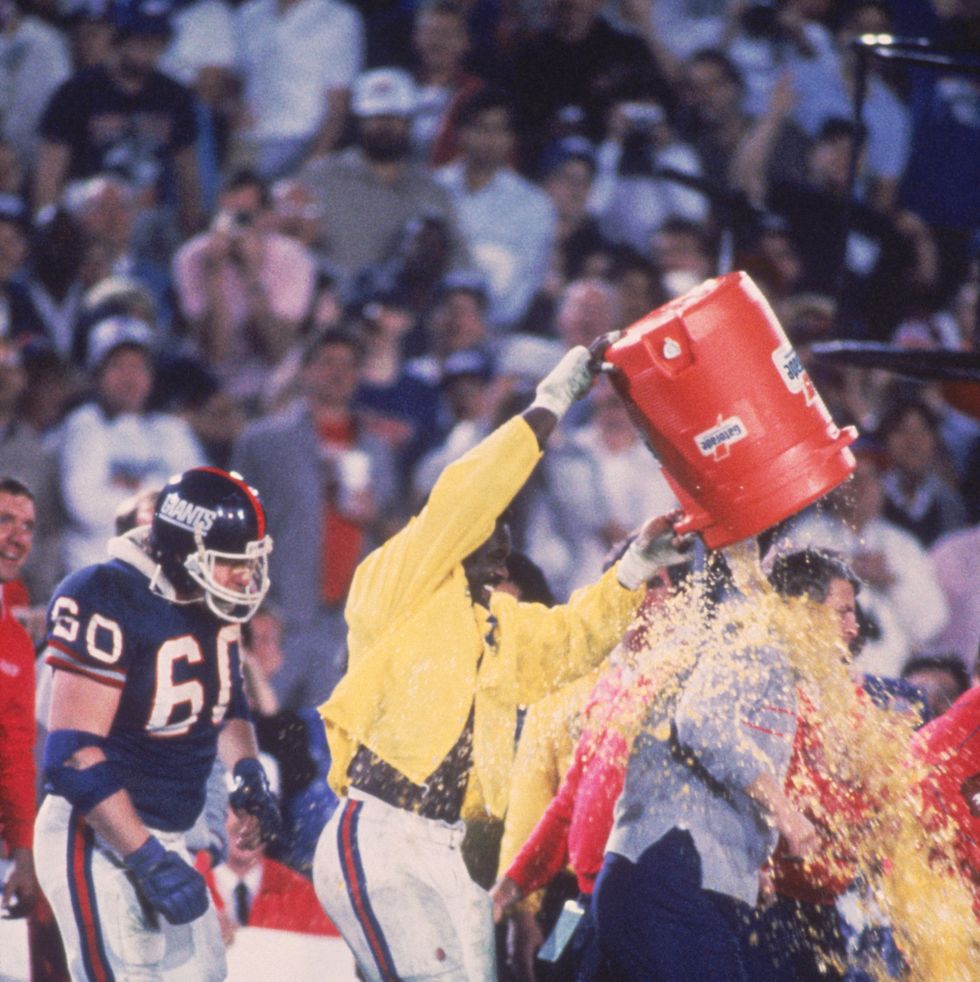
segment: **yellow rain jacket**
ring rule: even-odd
[[[328,781],[338,794],[347,793],[347,767],[361,743],[416,784],[425,782],[460,737],[474,701],[473,767],[463,813],[502,816],[506,809],[517,705],[534,701],[597,664],[621,638],[645,592],[625,590],[617,581],[614,567],[594,585],[575,592],[567,605],[552,608],[519,602],[505,593],[495,592],[489,610],[471,600],[462,562],[490,536],[497,519],[529,477],[541,455],[534,432],[520,416],[504,424],[442,473],[422,511],[401,531],[363,560],[354,576],[347,605],[349,671],[320,708],[333,760]]]

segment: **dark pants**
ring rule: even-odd
[[[675,828],[644,852],[636,864],[612,853],[607,855],[592,898],[600,948],[626,980],[633,982],[747,982],[760,978],[756,962],[760,953],[751,943],[754,911],[742,901],[701,888],[701,861],[689,832]]]
[[[774,982],[840,982],[843,976],[835,965],[843,965],[846,957],[846,947],[840,930],[837,912],[835,906],[806,903],[786,898],[779,898],[756,917],[761,947],[767,951],[771,962],[770,977]],[[830,964],[831,957],[836,964]]]

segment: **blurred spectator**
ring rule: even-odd
[[[209,464],[228,470],[233,446],[246,423],[246,415],[240,403],[223,387],[215,374],[200,359],[184,356],[162,359],[158,367],[151,403],[153,408],[178,416],[185,420],[194,434]]]
[[[362,374],[357,396],[357,405],[364,410],[368,428],[388,445],[397,456],[400,483],[407,487],[408,476],[420,454],[427,450],[437,438],[440,407],[438,387],[409,369],[405,359],[404,340],[413,323],[411,314],[398,303],[381,298],[363,305],[358,319],[363,326],[364,358]]]
[[[68,362],[75,345],[75,334],[84,294],[90,284],[83,277],[85,262],[85,240],[80,225],[64,207],[58,207],[46,212],[35,225],[30,244],[28,261],[25,266],[22,279],[45,339],[58,356]]]
[[[590,196],[596,179],[597,164],[594,146],[583,137],[568,137],[555,145],[544,161],[542,171],[542,185],[554,205],[557,220],[552,268],[552,275],[557,277],[559,289],[568,279],[577,277],[585,257],[604,242],[596,219],[589,209]]]
[[[271,681],[284,709],[315,705],[324,701],[344,671],[345,631],[342,609],[355,564],[385,534],[385,519],[390,520],[397,490],[391,453],[381,441],[365,432],[353,403],[360,376],[362,354],[358,340],[340,328],[314,335],[305,347],[300,377],[302,397],[278,414],[263,417],[248,425],[235,446],[231,464],[260,490],[278,547],[270,559],[271,599],[283,614],[285,663]]]
[[[490,303],[487,314],[489,323],[498,330],[512,327],[519,321],[546,276],[554,240],[556,219],[553,203],[540,188],[523,178],[510,167],[514,146],[512,106],[508,95],[488,87],[473,94],[460,107],[456,119],[462,154],[459,161],[438,170],[437,177],[450,193],[474,264],[488,280]]]
[[[444,360],[441,367],[440,387],[450,421],[449,427],[441,442],[421,458],[412,475],[413,508],[421,507],[444,468],[477,444],[493,427],[495,407],[494,372],[492,360],[485,352],[478,349],[456,351]]]
[[[617,251],[609,278],[617,293],[619,317],[618,328],[625,329],[664,303],[666,296],[661,286],[659,271],[653,263],[638,252],[627,248]]]
[[[354,286],[354,303],[368,304],[374,299],[380,299],[401,309],[410,319],[405,345],[406,354],[419,354],[426,346],[424,321],[440,298],[440,286],[449,272],[451,243],[450,230],[444,217],[432,213],[411,218],[403,229],[390,256],[384,262],[363,269]]]
[[[414,84],[405,72],[384,68],[363,73],[355,82],[351,106],[355,121],[355,145],[309,163],[300,174],[324,204],[326,220],[326,257],[336,265],[348,284],[366,267],[386,261],[395,247],[412,217],[439,216],[449,229],[451,266],[463,266],[467,252],[458,231],[448,193],[438,184],[423,165],[411,162],[411,121],[418,105]]]
[[[939,230],[945,258],[946,285],[956,284],[963,274],[967,249],[966,240],[980,225],[980,183],[977,179],[977,162],[980,158],[980,79],[975,75],[939,70],[935,66],[913,67],[908,70],[908,103],[912,118],[912,145],[899,197],[901,206],[912,210]],[[941,48],[976,49],[979,33],[974,25],[972,35],[964,23],[946,14],[934,42]],[[968,16],[969,6],[962,4],[963,13]],[[978,14],[974,11],[972,16],[976,25]]]
[[[869,204],[848,200],[851,155],[862,136],[848,119],[829,119],[823,124],[806,158],[807,177],[804,183],[779,181],[769,184],[765,176],[775,147],[771,141],[752,144],[753,159],[741,158],[739,174],[756,176],[742,188],[786,221],[803,264],[802,288],[833,295],[839,290],[841,276],[844,284],[842,317],[846,322],[859,318],[859,330],[887,338],[909,300],[935,288],[939,276],[938,255],[931,234],[923,222],[910,212],[887,214]],[[849,220],[845,241],[844,216]]]
[[[600,232],[598,220],[589,209],[589,202],[596,175],[595,148],[582,136],[568,136],[556,142],[546,155],[541,167],[541,184],[554,206],[556,218],[555,234],[548,272],[518,329],[536,335],[549,335],[552,331],[555,307],[559,295],[569,281],[581,275],[590,257],[610,246]]]
[[[980,524],[943,536],[931,547],[929,554],[950,610],[949,622],[942,632],[931,639],[930,646],[936,650],[955,652],[969,670],[976,672],[977,649],[980,644],[980,591],[976,587],[977,558],[980,553]]]
[[[560,299],[555,322],[557,333],[565,349],[580,345],[588,346],[597,338],[616,329],[621,319],[616,290],[605,281],[594,279],[580,279],[568,284]]]
[[[798,250],[786,223],[776,215],[766,215],[761,218],[754,234],[748,242],[743,244],[743,250],[735,259],[735,267],[748,272],[771,304],[775,304],[792,297],[797,292],[803,273],[803,264]],[[829,338],[836,327],[831,320]]]
[[[859,57],[851,42],[863,35],[888,35],[894,33],[888,3],[883,0],[859,0],[841,6],[838,25],[832,47],[817,46],[813,57],[795,62],[792,68],[793,86],[797,96],[793,117],[811,137],[816,137],[829,119],[851,117]],[[866,166],[856,192],[872,206],[884,212],[894,207],[899,184],[909,157],[911,126],[909,113],[901,98],[875,70],[867,75],[863,119],[867,127],[865,142]]]
[[[601,233],[611,242],[628,245],[644,254],[649,250],[652,236],[668,219],[679,218],[700,223],[707,218],[709,202],[702,193],[662,173],[665,170],[696,178],[701,176],[701,166],[694,149],[678,140],[662,106],[650,99],[619,103],[613,108],[606,138],[597,150],[598,170],[590,201],[590,209],[599,217]]]
[[[548,143],[552,138],[558,112],[564,107],[575,106],[583,110],[584,135],[597,144],[605,133],[608,112],[614,102],[644,96],[669,104],[670,92],[662,73],[643,40],[632,33],[615,28],[602,16],[603,0],[568,0],[550,3],[545,7],[546,23],[544,28],[517,46],[504,73],[504,82],[514,95],[516,106],[515,121],[524,168],[536,173]]]
[[[680,218],[671,218],[654,234],[652,245],[652,259],[661,273],[661,287],[669,297],[680,296],[718,272],[709,233],[703,225]]]
[[[154,298],[143,284],[126,276],[110,276],[98,282],[84,293],[75,325],[71,359],[73,365],[84,367],[87,356],[88,336],[94,326],[108,317],[118,315],[128,315],[152,324],[157,323],[157,307]]]
[[[449,274],[441,282],[435,304],[426,322],[428,341],[425,354],[410,360],[407,366],[409,374],[432,386],[437,386],[442,376],[442,365],[451,354],[464,350],[489,347],[489,333],[486,316],[489,299],[486,284],[479,274],[462,271]]]
[[[31,638],[14,616],[14,607],[23,606],[18,595],[23,589],[19,582],[20,572],[31,551],[36,517],[35,503],[30,489],[13,477],[0,475],[0,664],[5,678],[0,690],[0,867],[2,883],[0,911],[5,918],[23,918],[31,913],[40,893],[33,858],[33,827],[36,811],[35,735],[34,704],[35,691],[34,662],[35,653]]]
[[[890,465],[881,480],[885,498],[882,516],[912,533],[924,547],[928,548],[941,536],[962,527],[967,521],[966,509],[958,492],[942,475],[949,470],[939,432],[939,419],[924,401],[914,398],[894,398],[879,420],[876,436],[887,453]]]
[[[37,149],[37,129],[43,111],[54,90],[69,76],[71,69],[67,45],[59,32],[29,12],[31,5],[15,0],[1,0],[0,5],[0,136],[14,148],[25,168],[33,165]]]
[[[326,232],[324,221],[325,209],[323,204],[305,182],[295,177],[287,177],[276,182],[271,188],[272,220],[273,229],[280,234],[294,239],[316,256],[323,251],[323,244]]]
[[[24,423],[40,435],[50,434],[62,420],[68,407],[74,404],[79,390],[79,380],[45,340],[38,343],[28,343],[23,350],[23,363],[27,376],[27,385],[20,401],[19,413]]]
[[[363,64],[363,26],[360,12],[341,0],[247,0],[236,13],[238,69],[242,85],[242,117],[236,137],[241,142],[239,163],[253,167],[265,180],[273,180],[296,171],[302,163],[333,151],[345,127],[352,84]]]
[[[32,336],[44,336],[46,332],[27,288],[23,281],[17,274],[21,272],[27,257],[30,228],[26,205],[19,197],[0,193],[0,338],[11,338],[25,341]]]
[[[281,669],[283,662],[281,617],[275,606],[265,603],[243,629],[242,636],[246,693],[253,716],[259,747],[278,766],[280,807],[284,827],[276,841],[267,845],[266,854],[309,877],[316,845],[321,832],[337,804],[337,799],[325,781],[329,763],[329,751],[322,722],[315,707],[307,706],[299,710],[283,710],[269,680]]]
[[[863,672],[897,678],[910,654],[928,642],[948,622],[949,610],[927,554],[911,534],[882,517],[884,498],[879,469],[880,452],[869,446],[857,447],[857,466],[850,480],[830,493],[817,508],[811,508],[794,518],[777,539],[777,552],[784,553],[811,546],[841,553],[864,585],[859,602],[863,647],[854,664]]]
[[[41,144],[33,184],[33,205],[39,210],[58,202],[66,182],[112,171],[123,174],[140,194],[143,208],[166,226],[176,214],[181,235],[193,234],[201,225],[200,189],[196,148],[197,132],[193,96],[187,88],[160,72],[157,66],[172,32],[167,15],[157,8],[141,8],[135,0],[128,0],[113,7],[114,39],[107,62],[79,70],[58,88],[47,105],[40,123]]]
[[[527,550],[539,564],[558,596],[566,596],[601,573],[604,559],[612,545],[626,537],[651,514],[665,514],[676,508],[676,501],[659,464],[630,419],[626,406],[608,382],[598,382],[589,398],[590,418],[587,424],[567,434],[543,462],[544,489],[528,529]]]
[[[20,403],[28,382],[20,346],[7,339],[0,338],[0,456],[4,473],[32,489],[36,513],[31,554],[20,573],[35,603],[44,604],[62,576],[59,534],[59,521],[54,464],[50,454],[46,452],[41,437],[24,419],[20,411]]]
[[[220,196],[219,209],[210,229],[185,243],[174,257],[173,270],[179,308],[189,325],[194,342],[232,396],[254,405],[269,372],[293,345],[312,302],[315,277],[315,258],[297,241],[270,230],[268,192],[263,182],[254,173],[243,171],[230,176]]]
[[[746,81],[746,109],[753,117],[762,112],[780,75],[787,69],[793,74],[833,54],[833,36],[819,20],[826,18],[831,0],[775,0],[775,2],[747,3],[734,7],[720,44]]]
[[[87,367],[94,385],[93,400],[70,412],[57,434],[59,482],[69,524],[64,533],[65,568],[69,571],[104,560],[107,540],[112,536],[115,511],[122,501],[144,485],[164,483],[170,475],[203,463],[203,454],[186,423],[166,414],[150,412],[146,409],[152,386],[154,331],[150,325],[132,318],[116,317],[105,320],[94,328],[89,340]]]
[[[159,325],[168,327],[171,320],[169,303],[170,279],[168,267],[149,256],[144,255],[137,249],[136,224],[139,207],[133,188],[122,178],[109,173],[95,176],[67,185],[64,195],[65,206],[78,222],[86,241],[86,255],[91,263],[93,249],[99,252],[98,261],[106,276],[125,276],[142,284],[150,292]]]
[[[455,116],[459,106],[484,85],[483,80],[467,72],[464,66],[465,58],[470,46],[467,30],[465,4],[452,0],[426,0],[416,8],[412,30],[412,46],[415,57],[414,74],[418,95],[418,106],[412,125],[412,143],[415,157],[437,167],[450,163],[460,150]]]
[[[161,71],[193,90],[201,102],[212,111],[223,109],[235,86],[235,61],[236,55],[234,23],[231,7],[225,0],[185,0],[174,5],[171,21],[172,35],[160,62]]]
[[[59,4],[59,9],[62,13],[62,22],[67,33],[72,67],[75,72],[105,64],[109,60],[113,45],[114,29],[111,16],[112,0],[63,0]]]
[[[802,181],[805,175],[805,155],[810,142],[802,130],[788,118],[793,94],[787,77],[780,79],[774,86],[765,110],[757,116],[750,116],[745,106],[745,85],[738,69],[727,55],[717,48],[706,48],[696,52],[685,62],[680,90],[682,111],[679,131],[697,152],[706,176],[721,188],[739,187],[753,197],[749,181]],[[754,172],[759,154],[752,147],[761,142],[775,147],[765,161],[766,175]],[[743,165],[742,158],[748,152],[750,159]]]
[[[902,671],[902,678],[914,685],[926,695],[927,720],[942,715],[970,686],[969,674],[960,658],[956,654],[914,655],[906,663]]]
[[[237,844],[240,831],[241,820],[230,807],[227,813],[228,854],[224,861],[210,868],[206,858],[198,856],[198,868],[204,876],[217,912],[225,945],[232,945],[237,928],[247,926],[314,935],[338,936],[338,932],[320,906],[310,881],[298,873],[265,855],[266,850],[263,844],[254,849],[246,849]]]
[[[26,170],[13,146],[7,141],[0,140],[0,194],[21,197],[27,189],[25,178]]]
[[[119,536],[124,535],[135,528],[147,526],[151,523],[157,498],[163,485],[154,484],[141,489],[122,501],[117,508],[114,517],[114,535]]]

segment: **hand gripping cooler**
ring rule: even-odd
[[[610,379],[663,466],[685,514],[677,530],[700,533],[708,548],[721,548],[757,534],[806,507],[848,478],[856,463],[848,447],[858,435],[853,427],[838,429],[765,298],[747,274],[734,272],[709,281],[655,310],[620,333],[602,339],[604,360],[615,367]]]

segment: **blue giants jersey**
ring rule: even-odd
[[[142,820],[155,829],[180,832],[191,827],[204,806],[206,783],[216,755],[218,733],[224,718],[247,718],[239,651],[240,626],[215,619],[203,603],[177,604],[151,592],[146,574],[127,563],[117,559],[86,568],[68,576],[55,591],[48,612],[47,663],[56,669],[71,671],[121,690],[120,702],[104,749]]]

